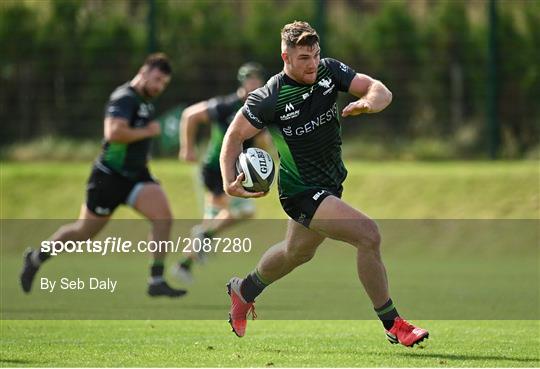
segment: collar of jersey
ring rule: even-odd
[[[280,73],[282,73],[283,79],[285,83],[291,85],[301,87],[309,87],[314,85],[318,82],[317,81],[312,84],[302,84],[294,80],[290,77],[283,71]]]

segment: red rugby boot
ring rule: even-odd
[[[242,296],[240,290],[242,279],[233,276],[227,285],[227,291],[231,299],[231,308],[229,314],[229,322],[231,325],[233,332],[239,337],[244,337],[247,324],[247,315],[251,312],[253,321],[256,318],[254,302],[247,303]]]
[[[418,344],[429,337],[429,332],[421,328],[416,327],[400,317],[395,317],[394,324],[391,329],[386,331],[386,335],[391,344],[395,344],[399,343],[405,346],[410,347],[415,346],[413,345]]]

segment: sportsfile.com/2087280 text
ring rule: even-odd
[[[64,242],[60,241],[41,241],[41,251],[50,253],[52,255],[57,255],[61,253],[89,253],[103,255],[118,253],[133,253],[137,252],[141,253],[152,252],[171,252],[196,253],[200,252],[211,253],[249,253],[252,248],[252,242],[250,238],[198,238],[178,237],[175,241],[169,240],[156,241],[152,240],[141,240],[136,242],[118,237],[108,237],[103,240],[68,241]]]

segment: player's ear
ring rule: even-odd
[[[149,70],[148,66],[144,65],[139,69],[139,70],[138,74],[142,76],[142,77],[146,79],[148,75]]]
[[[287,54],[287,51],[283,51],[281,54],[282,59],[284,63],[289,64],[290,64],[288,52]]]

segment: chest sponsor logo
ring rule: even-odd
[[[298,126],[294,127],[290,126],[282,127],[282,131],[284,135],[289,137],[296,136],[301,136],[308,133],[315,131],[318,127],[325,124],[333,119],[337,116],[337,103],[334,103],[331,108],[324,113],[317,116],[313,119],[308,122]]]
[[[280,120],[283,121],[295,118],[299,116],[300,114],[300,110],[295,110],[295,108],[293,104],[291,103],[287,103],[285,106],[285,114],[284,114],[280,116]]]

